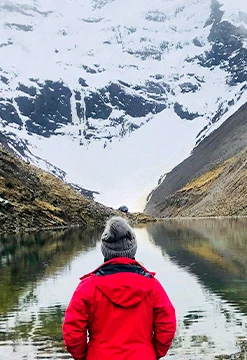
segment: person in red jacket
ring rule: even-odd
[[[107,223],[101,238],[101,248],[105,262],[92,272],[82,277],[80,282],[73,295],[66,311],[62,329],[65,344],[68,351],[75,360],[156,360],[165,356],[172,343],[176,328],[175,310],[164,289],[158,280],[154,277],[155,273],[150,272],[134,259],[137,248],[136,236],[132,228],[123,217],[113,217]]]

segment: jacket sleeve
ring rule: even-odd
[[[78,286],[73,295],[65,313],[62,329],[64,341],[67,350],[75,360],[85,360],[87,352],[87,335],[89,315],[89,303],[87,299],[89,290],[87,283],[87,281],[82,281]]]
[[[176,319],[175,310],[169,298],[164,289],[157,279],[155,279],[154,292],[154,313],[153,336],[153,343],[156,354],[157,359],[159,359],[164,356],[165,356],[171,345],[175,334],[176,328]]]

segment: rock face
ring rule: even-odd
[[[222,216],[247,215],[247,178],[246,174],[247,164],[247,103],[243,107],[227,120],[223,124],[196,147],[190,157],[180,164],[169,173],[164,180],[153,192],[149,197],[145,212],[154,216],[160,217],[183,216]]]
[[[143,90],[137,89],[131,92],[128,84],[112,83],[102,88],[93,91],[88,89],[84,90],[84,85],[78,90],[73,91],[61,81],[56,81],[46,80],[44,83],[38,82],[29,87],[21,83],[18,86],[19,96],[15,98],[4,98],[0,99],[0,115],[4,129],[10,128],[14,128],[18,125],[19,130],[23,130],[29,134],[35,134],[45,137],[50,137],[56,135],[65,135],[66,131],[66,125],[71,125],[75,128],[75,120],[81,124],[78,134],[76,136],[89,142],[99,139],[108,140],[114,137],[124,136],[128,132],[138,129],[143,124],[138,119],[159,113],[166,108],[166,101],[162,98],[158,99],[156,92],[160,93],[162,90],[162,85],[158,89],[152,88],[147,96],[143,96]],[[115,129],[115,134],[107,133],[106,137],[102,131],[104,126]],[[74,107],[74,120],[72,117],[72,103]],[[78,85],[85,81],[80,78]],[[114,115],[114,111],[118,111],[119,115]],[[133,118],[133,122],[129,121]]]
[[[39,94],[34,86],[29,88],[21,84],[20,84],[19,88],[22,92],[27,93],[27,95],[20,96],[15,99],[16,103],[18,106],[20,114],[28,119],[25,123],[26,132],[33,133],[47,137],[56,132],[59,128],[72,122],[71,107],[70,99],[72,95],[71,90],[61,82],[46,81],[44,84],[39,84]]]

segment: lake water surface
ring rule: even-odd
[[[176,309],[178,326],[175,339],[166,359],[182,360],[219,359],[247,360],[247,219],[205,219],[203,220],[171,220],[135,229],[138,241],[138,249],[136,258],[150,270],[156,271],[156,275],[165,288]],[[8,236],[0,236],[0,360],[70,359],[63,346],[61,327],[65,309],[81,276],[97,267],[103,260],[100,250],[100,241],[101,229],[81,231],[81,229],[62,231],[34,233],[28,235]]]

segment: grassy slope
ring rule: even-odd
[[[213,169],[197,177],[188,183],[172,195],[165,197],[163,203],[157,210],[163,217],[178,216],[192,217],[217,216],[247,216],[247,148],[239,154],[225,161],[221,164]]]
[[[181,195],[181,189],[188,190],[188,184],[192,184],[195,179],[205,182],[204,190],[213,182],[206,179],[216,175],[214,171],[220,172],[224,163],[230,159],[238,157],[239,154],[247,148],[247,102],[234,114],[225,121],[221,126],[202,141],[193,151],[190,157],[185,160],[168,173],[160,185],[150,194],[148,202],[144,212],[154,216],[175,216],[177,213],[176,208],[173,212],[165,208],[169,199],[176,198],[176,192],[180,192],[181,198],[175,208],[181,207],[184,209],[184,205],[188,200],[186,196],[187,192]],[[223,211],[222,207],[218,207],[218,213],[215,209],[211,211],[206,211],[207,209],[203,206],[203,212],[196,209],[195,213],[186,212],[196,217],[200,212],[200,216],[206,216],[210,214],[219,215],[224,214],[231,215],[232,213],[241,214],[244,212],[237,207],[232,210],[229,209],[226,203],[226,211]],[[198,191],[194,192],[196,197],[205,196]],[[195,198],[193,203],[197,203],[200,200]],[[179,211],[179,215],[185,215],[184,212]],[[232,193],[229,193],[229,199],[231,199]],[[218,191],[214,190],[214,197]],[[245,200],[242,196],[243,206]],[[224,193],[220,200],[223,201]],[[230,174],[225,175],[231,178]],[[235,198],[237,193],[233,193]],[[227,184],[231,188],[231,184]]]
[[[122,213],[86,198],[52,175],[22,161],[0,147],[0,231],[6,231],[11,232],[29,228],[38,228],[57,227],[74,225],[101,224],[109,217],[115,215],[123,215]],[[139,222],[144,222],[149,220],[148,216],[140,214],[130,214],[129,217],[132,221]]]

